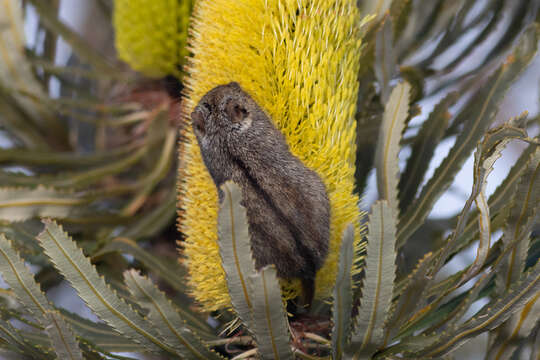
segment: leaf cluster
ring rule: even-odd
[[[379,198],[372,206],[367,222],[366,247],[355,253],[352,227],[344,232],[332,299],[314,302],[308,313],[292,302],[284,303],[273,266],[256,270],[251,257],[248,227],[239,189],[234,183],[225,183],[219,213],[219,248],[232,305],[231,311],[202,314],[190,300],[183,268],[163,243],[174,243],[175,236],[164,232],[175,218],[175,163],[178,105],[167,92],[165,82],[141,78],[110,56],[102,54],[58,18],[58,1],[27,0],[22,8],[0,12],[0,40],[9,45],[0,49],[6,60],[0,66],[0,272],[9,289],[0,289],[0,357],[38,359],[127,359],[118,352],[156,354],[167,358],[212,359],[226,357],[275,359],[435,359],[451,357],[453,351],[482,332],[489,336],[485,359],[514,359],[529,351],[532,359],[539,355],[540,273],[538,227],[540,140],[527,134],[539,119],[524,112],[501,124],[495,124],[500,102],[536,54],[540,33],[538,1],[363,0],[364,11],[376,14],[363,28],[365,35],[359,77],[356,177],[358,193],[365,192],[369,172],[375,171]],[[473,155],[472,187],[459,213],[443,220],[429,217],[439,198],[447,193],[466,160]],[[46,295],[47,290],[64,279],[102,322],[94,322],[55,306]],[[525,148],[497,189],[489,197],[486,188],[489,176],[510,141],[523,143]],[[23,11],[36,10],[42,42],[33,49],[21,44]],[[73,49],[68,65],[55,64],[56,43],[61,38]],[[451,140],[454,144],[430,176],[428,169],[441,142]],[[473,248],[475,257],[461,270],[449,274],[447,264],[454,258],[463,256]],[[110,23],[110,2],[98,0],[99,16]],[[418,115],[428,101],[436,104],[423,121]],[[59,95],[50,91],[51,81],[61,84]],[[410,154],[404,161],[399,153],[406,148]]]

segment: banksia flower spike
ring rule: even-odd
[[[342,233],[349,222],[355,225],[357,247],[360,239],[358,196],[353,194],[355,153],[355,117],[358,84],[357,78],[361,41],[359,28],[361,20],[354,0],[339,1],[335,0],[301,1],[271,0],[203,1],[196,3],[189,50],[194,54],[186,69],[189,76],[185,81],[185,112],[187,124],[181,149],[180,187],[179,191],[180,219],[179,228],[186,238],[182,244],[184,257],[189,270],[192,293],[205,309],[212,310],[229,306],[230,302],[223,270],[221,266],[217,240],[217,192],[202,160],[197,142],[189,124],[189,114],[202,96],[215,86],[233,81],[238,82],[268,114],[285,136],[293,154],[320,175],[327,189],[331,205],[331,238],[328,258],[316,278],[316,297],[322,298],[329,295],[335,280],[337,262]],[[282,281],[284,296],[290,298],[298,294],[300,287],[297,281]]]
[[[156,0],[152,1],[138,0],[114,0],[114,14],[115,42],[119,57],[130,65],[134,69],[149,77],[162,77],[169,75],[180,77],[181,69],[187,52],[186,45],[188,24],[193,2],[192,0]]]

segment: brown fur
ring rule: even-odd
[[[232,180],[241,187],[243,196],[242,204],[246,207],[253,255],[257,269],[272,263],[276,266],[278,276],[285,279],[300,278],[303,284],[305,300],[310,303],[313,296],[315,275],[327,256],[329,239],[330,207],[324,184],[316,173],[305,166],[301,161],[291,154],[285,138],[255,101],[235,82],[212,89],[201,99],[191,115],[194,131],[199,143],[203,159],[218,189],[226,180]]]

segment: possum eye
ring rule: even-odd
[[[226,107],[226,111],[230,120],[233,122],[242,122],[244,119],[248,117],[248,112],[245,108],[245,107],[237,103],[233,100],[232,100],[227,103]]]
[[[209,104],[205,102],[202,102],[200,105],[205,111],[209,113],[210,111],[211,113],[211,108]]]

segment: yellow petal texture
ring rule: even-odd
[[[193,0],[114,0],[114,15],[115,43],[119,58],[126,62],[134,69],[149,77],[162,77],[168,75],[180,76],[183,60],[188,53],[186,47],[188,26]]]
[[[358,197],[353,194],[355,151],[355,117],[357,92],[357,76],[361,43],[359,27],[361,20],[354,0],[280,0],[204,0],[198,2],[194,14],[190,51],[195,55],[188,63],[186,86],[185,112],[188,116],[201,97],[215,86],[233,81],[238,82],[270,116],[286,137],[292,153],[320,175],[326,185],[331,204],[331,235],[329,256],[316,278],[316,296],[320,298],[330,295],[335,280],[341,237],[348,222],[356,225],[357,244],[360,237]],[[188,267],[193,295],[206,309],[211,310],[229,306],[230,301],[220,260],[217,242],[217,191],[204,165],[196,139],[188,122],[185,130],[181,156],[179,203],[180,207],[179,229],[187,237],[182,244],[185,261]],[[299,293],[299,283],[295,281],[282,281],[286,299]]]

